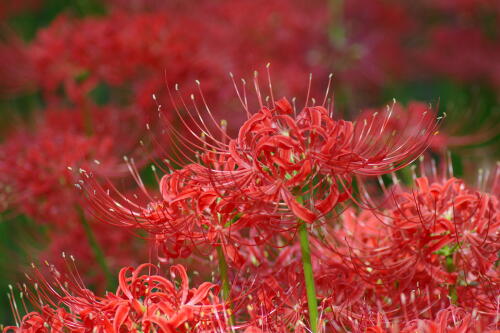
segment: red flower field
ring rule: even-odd
[[[231,0],[208,1],[112,0],[102,1],[22,0],[0,6],[0,277],[0,328],[3,332],[52,333],[169,333],[173,332],[312,333],[342,332],[403,333],[461,333],[500,332],[500,131],[500,4],[490,0],[431,1],[359,0]]]

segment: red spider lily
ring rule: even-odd
[[[394,228],[398,235],[393,238],[400,238],[400,243],[412,238],[419,242],[420,256],[435,256],[431,254],[437,252],[441,255],[453,257],[453,267],[448,268],[453,271],[458,270],[466,274],[481,275],[486,274],[495,262],[499,241],[497,233],[500,226],[498,201],[496,197],[467,188],[463,182],[455,178],[439,183],[429,184],[427,178],[418,178],[416,181],[417,189],[411,193],[403,193],[395,198],[397,207],[393,212],[394,220]],[[452,252],[444,254],[439,252],[445,248]]]
[[[395,203],[393,207],[380,213],[364,212],[356,216],[351,211],[344,215],[344,224],[332,230],[329,242],[332,248],[332,252],[321,253],[341,258],[344,263],[352,268],[373,290],[376,294],[397,301],[401,292],[423,292],[423,302],[418,303],[418,296],[404,316],[409,316],[410,311],[417,315],[428,312],[434,313],[443,308],[443,297],[448,294],[450,301],[469,311],[480,311],[483,317],[482,321],[493,320],[497,313],[498,300],[494,291],[498,286],[498,271],[494,265],[497,259],[496,254],[499,250],[498,243],[498,201],[496,197],[487,193],[481,193],[465,185],[462,181],[455,178],[436,178],[430,185],[427,177],[415,178],[416,189],[410,190],[396,190],[391,196]]]
[[[35,268],[34,289],[24,286],[22,290],[24,295],[39,311],[28,313],[21,320],[13,294],[11,298],[18,323],[17,327],[6,327],[3,332],[57,332],[61,331],[82,332],[117,332],[125,330],[129,332],[211,332],[226,331],[224,318],[225,305],[216,298],[217,286],[207,281],[196,288],[189,288],[187,272],[182,265],[171,266],[171,275],[180,278],[179,284],[155,274],[156,266],[145,264],[135,269],[131,267],[122,268],[119,275],[119,285],[115,293],[108,293],[103,297],[96,296],[89,290],[85,288],[73,268],[66,276],[51,268],[52,281],[46,280],[42,274]]]
[[[11,207],[39,221],[64,225],[66,220],[76,216],[75,204],[79,202],[79,196],[74,190],[74,184],[77,180],[73,171],[83,168],[106,177],[115,177],[126,174],[127,168],[122,165],[121,157],[123,153],[132,151],[137,142],[138,133],[134,135],[124,125],[129,122],[142,122],[141,115],[136,115],[126,110],[93,107],[85,113],[74,110],[47,110],[46,115],[37,119],[35,131],[25,126],[19,128],[0,147],[1,162],[0,167],[2,184],[7,193]],[[115,147],[114,141],[123,137],[124,146]],[[122,125],[118,128],[117,121]]]
[[[26,130],[12,136],[10,140],[2,145],[2,158],[1,169],[4,176],[4,187],[9,189],[9,194],[11,205],[36,220],[64,224],[66,220],[76,216],[74,205],[78,200],[73,184],[76,180],[72,172],[67,169],[71,166],[77,167],[82,166],[99,169],[101,167],[92,161],[111,155],[110,151],[113,147],[105,140],[98,140],[73,131],[62,131],[52,128],[52,123],[48,122],[38,129],[36,136]],[[67,204],[61,205],[61,200],[65,200]],[[107,163],[103,158],[103,168]],[[61,192],[65,194],[61,197]]]
[[[119,109],[108,107],[98,107],[89,105],[82,110],[70,109],[48,108],[43,115],[35,118],[34,129],[27,125],[19,126],[0,147],[0,189],[2,200],[2,211],[9,209],[8,213],[22,215],[48,227],[45,232],[50,244],[39,253],[33,253],[34,248],[29,248],[30,253],[38,258],[42,257],[58,265],[61,250],[81,255],[80,269],[86,281],[103,282],[102,276],[95,277],[95,262],[98,255],[88,242],[84,241],[87,237],[83,224],[88,222],[90,230],[97,230],[94,221],[88,219],[82,212],[83,197],[75,190],[74,183],[78,181],[78,168],[90,170],[105,177],[119,177],[128,174],[128,170],[122,160],[122,154],[133,152],[137,143],[139,133],[127,126],[143,122],[142,114],[137,114],[130,109]],[[123,241],[132,242],[131,234],[124,230],[116,230],[112,233],[96,234],[97,242],[102,244],[103,257],[112,255],[117,257],[106,266],[119,268],[124,264],[131,264],[130,259],[124,260],[131,252],[122,248]],[[119,140],[124,144],[119,147],[114,145],[115,140]],[[135,251],[142,255],[146,251]]]
[[[446,290],[432,290],[414,285],[410,288],[404,289],[399,287],[397,283],[391,284],[371,276],[372,268],[368,266],[374,258],[359,255],[363,250],[362,243],[370,244],[386,232],[379,227],[380,222],[374,217],[371,210],[357,217],[350,209],[344,214],[344,224],[337,225],[321,242],[316,240],[313,247],[318,261],[318,278],[316,283],[326,309],[331,309],[324,312],[325,321],[338,332],[344,330],[363,331],[379,322],[386,325],[404,322],[432,313],[433,309],[449,305],[448,300],[436,293],[446,294]],[[373,245],[374,249],[384,250],[384,244],[378,243]],[[325,247],[325,241],[332,247]],[[331,239],[329,235],[335,235],[335,239]],[[398,274],[395,268],[392,272]],[[354,260],[359,258],[359,263]],[[347,243],[349,247],[343,244]]]
[[[345,199],[346,195],[339,192],[338,185],[349,186],[351,174],[378,175],[399,169],[408,163],[425,149],[427,141],[434,133],[435,126],[433,118],[424,114],[416,126],[418,135],[402,133],[398,136],[386,132],[386,126],[391,116],[391,110],[384,115],[375,113],[360,119],[353,123],[341,120],[335,121],[328,110],[322,106],[314,107],[306,107],[294,117],[292,107],[285,98],[276,102],[273,108],[263,107],[243,125],[237,138],[229,143],[229,152],[234,158],[240,169],[246,169],[252,172],[256,190],[252,192],[245,190],[252,199],[274,202],[278,206],[285,204],[297,217],[309,223],[330,212],[337,202]],[[296,195],[300,195],[309,202],[305,204],[297,201]]]
[[[486,331],[496,328],[497,323],[495,319],[498,314],[498,300],[487,299],[487,293],[481,292],[478,288],[466,289],[470,292],[475,290],[477,294],[472,293],[466,296],[460,292],[460,297],[468,299],[460,304],[461,308],[450,305],[451,301],[444,296],[448,292],[444,287],[440,292],[438,288],[423,287],[417,283],[401,293],[399,287],[394,285],[386,286],[384,282],[372,286],[359,270],[350,268],[348,264],[331,264],[329,252],[323,252],[323,257],[329,258],[318,265],[319,272],[335,268],[331,271],[330,279],[318,279],[317,284],[321,288],[322,283],[329,282],[334,285],[336,279],[340,284],[337,288],[333,287],[330,295],[324,294],[322,304],[326,303],[323,315],[327,327],[335,331],[374,332],[414,332],[417,327],[423,331],[427,332],[426,328],[440,329],[435,332],[446,332],[452,328],[467,328],[467,332],[476,327]],[[335,272],[339,268],[343,273]],[[339,303],[343,298],[345,303]],[[486,300],[487,306],[482,304]],[[342,289],[341,284],[346,284]],[[490,287],[495,289],[495,284]],[[418,280],[418,276],[413,279]]]
[[[260,109],[256,114],[250,115],[245,91],[236,90],[249,117],[242,126],[237,138],[231,139],[225,129],[225,124],[214,126],[215,120],[205,103],[207,115],[205,120],[195,104],[196,114],[189,113],[183,117],[174,99],[173,104],[188,135],[184,138],[177,128],[167,122],[169,141],[174,143],[166,163],[167,169],[174,169],[173,165],[185,165],[182,169],[166,175],[160,181],[160,196],[152,197],[143,185],[132,163],[130,167],[149,205],[145,206],[118,193],[113,195],[98,185],[89,173],[85,188],[96,216],[106,222],[127,227],[141,227],[152,233],[168,257],[187,256],[194,246],[201,244],[222,245],[232,260],[237,262],[237,248],[241,245],[256,245],[272,238],[275,233],[292,231],[297,225],[297,218],[310,223],[330,213],[337,203],[348,198],[352,174],[377,175],[396,170],[409,163],[420,154],[435,131],[436,124],[432,115],[424,113],[410,134],[387,133],[386,126],[393,112],[377,113],[359,119],[354,123],[342,120],[334,120],[330,111],[323,106],[305,107],[298,115],[286,98],[272,103],[272,106],[264,106],[256,77],[255,82]],[[189,109],[180,94],[180,102],[184,109]]]
[[[227,257],[235,264],[242,264],[242,259],[239,251],[239,247],[261,244],[273,237],[275,233],[282,232],[286,226],[286,220],[262,207],[261,211],[257,211],[253,203],[239,199],[237,194],[225,195],[215,190],[212,186],[196,173],[196,165],[190,165],[166,175],[160,181],[161,198],[154,199],[143,186],[143,193],[150,202],[145,206],[140,206],[123,196],[114,198],[90,177],[85,180],[87,193],[90,197],[90,203],[97,218],[102,221],[127,227],[144,229],[152,235],[156,244],[166,258],[187,257],[197,247],[207,244],[212,245],[208,248],[209,254],[217,246],[222,246]],[[131,170],[135,167],[130,164]]]
[[[345,200],[348,196],[350,180],[353,174],[370,175],[378,175],[396,170],[408,164],[424,150],[430,137],[435,133],[436,125],[432,115],[424,112],[409,134],[404,132],[399,135],[386,129],[392,114],[392,110],[382,113],[374,113],[358,119],[353,123],[342,120],[335,121],[330,111],[323,106],[306,107],[298,113],[285,98],[272,103],[268,106],[264,106],[256,77],[255,84],[260,106],[260,110],[249,118],[241,127],[238,137],[231,140],[226,144],[211,137],[210,142],[215,142],[210,146],[219,154],[230,155],[237,167],[237,171],[215,172],[206,171],[219,191],[238,191],[253,201],[274,205],[282,216],[293,215],[309,223],[330,212],[338,201]],[[249,114],[248,103],[242,100],[245,111]],[[246,96],[246,92],[238,92],[238,96]]]

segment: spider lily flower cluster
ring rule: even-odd
[[[51,282],[37,268],[31,282],[34,287],[20,286],[22,303],[27,314],[22,318],[14,292],[9,296],[18,325],[5,328],[4,332],[122,332],[237,332],[253,333],[276,332],[447,332],[451,330],[493,332],[498,329],[498,270],[496,265],[500,222],[498,195],[500,172],[494,169],[482,191],[475,190],[449,172],[426,174],[426,164],[422,162],[420,176],[413,173],[412,186],[403,185],[394,174],[421,155],[435,137],[439,123],[431,109],[415,106],[410,117],[401,108],[367,111],[351,122],[337,116],[327,90],[322,104],[306,95],[304,107],[299,108],[295,99],[276,99],[269,79],[269,98],[264,98],[256,74],[254,80],[257,107],[251,108],[244,82],[242,90],[235,86],[247,118],[234,136],[229,132],[225,121],[216,121],[200,90],[199,97],[191,96],[193,106],[189,109],[182,93],[171,100],[182,129],[172,123],[162,107],[158,106],[160,119],[166,120],[164,133],[172,144],[154,169],[158,182],[158,194],[153,194],[142,181],[137,165],[130,158],[124,158],[140,190],[129,196],[119,191],[110,180],[103,186],[92,171],[81,170],[82,179],[78,184],[85,194],[92,213],[101,222],[147,234],[154,244],[159,262],[166,265],[181,260],[205,263],[206,274],[190,269],[192,277],[211,274],[212,282],[203,282],[196,288],[188,289],[188,274],[183,266],[175,265],[170,270],[182,280],[177,284],[161,276],[151,264],[120,270],[118,291],[99,297],[88,290],[78,276],[72,260],[65,275],[49,266]],[[381,190],[374,193],[368,191],[374,176],[379,176]],[[381,176],[389,173],[393,174],[393,185],[386,185]],[[357,208],[348,207],[349,200],[358,204]],[[25,299],[36,309],[31,313]],[[203,101],[203,109],[197,105],[197,98]],[[161,177],[155,171],[159,169],[166,173]],[[153,141],[163,148],[157,136]]]
[[[351,195],[353,177],[357,175],[373,176],[393,172],[407,165],[423,152],[436,132],[438,122],[430,110],[421,110],[416,121],[406,124],[412,131],[396,131],[388,125],[393,117],[400,117],[389,106],[386,110],[367,113],[353,122],[334,117],[333,104],[326,105],[328,93],[321,105],[309,105],[310,100],[299,110],[284,98],[275,101],[272,97],[264,104],[256,75],[254,80],[258,99],[258,110],[252,114],[247,100],[241,100],[247,118],[234,138],[225,131],[225,120],[218,126],[206,105],[208,121],[203,119],[198,107],[191,114],[183,101],[184,115],[177,109],[179,115],[196,123],[182,122],[186,127],[187,136],[171,138],[170,142],[178,142],[162,167],[168,171],[159,182],[159,195],[153,196],[143,186],[133,162],[129,163],[148,204],[142,205],[114,190],[100,186],[93,175],[85,173],[84,186],[95,215],[102,221],[127,227],[142,228],[154,235],[168,257],[175,257],[190,254],[190,249],[199,244],[221,245],[233,260],[240,245],[258,245],[277,237],[291,238],[301,220],[311,225],[316,221],[325,221],[326,215],[332,215],[337,204],[347,200]],[[172,125],[166,124],[170,135],[182,135]],[[238,91],[238,96],[247,96],[247,91]],[[175,171],[173,165],[183,165]]]
[[[136,242],[129,233],[101,225],[97,225],[90,215],[84,212],[84,200],[75,188],[74,184],[79,178],[78,170],[82,168],[93,172],[97,175],[114,179],[128,175],[128,169],[119,156],[126,152],[133,151],[138,145],[141,130],[136,128],[137,124],[145,123],[145,115],[137,112],[133,109],[121,109],[113,107],[102,107],[93,105],[82,108],[49,106],[42,115],[37,115],[32,126],[24,125],[11,131],[9,137],[0,145],[0,213],[6,211],[5,220],[10,215],[19,215],[35,222],[47,231],[45,235],[36,237],[43,250],[38,256],[55,264],[61,263],[60,254],[70,246],[73,254],[78,256],[80,271],[83,275],[96,270],[95,264],[99,255],[87,243],[81,241],[96,229],[107,228],[108,232],[95,233],[95,244],[105,244],[104,254],[113,256],[113,268],[118,268],[125,264],[132,264],[130,257],[134,251],[123,251],[120,246],[124,242]],[[102,276],[95,276],[92,282],[104,286],[105,280]],[[30,255],[35,255],[31,249]]]
[[[52,279],[48,281],[35,266],[32,279],[33,288],[22,286],[23,297],[29,300],[40,312],[30,312],[21,319],[19,313],[15,311],[16,321],[22,322],[19,327],[6,327],[4,332],[63,332],[69,330],[73,332],[95,331],[100,332],[169,332],[188,332],[193,328],[198,332],[211,332],[224,329],[225,304],[217,296],[217,286],[206,281],[195,288],[190,288],[186,271],[182,265],[173,265],[170,270],[172,277],[180,278],[179,284],[154,273],[158,268],[150,264],[143,264],[137,268],[127,267],[121,269],[118,277],[119,285],[115,293],[109,292],[103,297],[96,296],[93,292],[85,288],[77,273],[73,269],[66,274],[62,274],[53,267],[49,266]],[[10,298],[14,309],[18,307],[12,293]]]

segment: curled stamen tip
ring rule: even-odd
[[[124,161],[127,162],[128,162],[128,157],[124,155],[123,158]]]
[[[179,91],[179,84],[177,83],[174,85],[174,89],[177,91]]]
[[[152,99],[156,101],[157,99],[156,95],[154,94],[152,94]]]
[[[146,129],[149,130],[150,130],[150,126],[148,122],[146,125]]]
[[[75,261],[75,259],[73,255],[70,255],[70,259],[73,261]]]
[[[254,77],[257,78],[258,76],[258,72],[256,69],[254,72]]]
[[[190,94],[190,97],[194,102],[195,98],[194,94]]]
[[[220,122],[222,127],[227,127],[227,120],[223,119],[222,118],[221,122]]]
[[[61,254],[62,258],[66,258],[66,256],[65,252],[62,252]]]
[[[396,98],[393,97],[392,102],[393,100],[393,104],[396,104]]]
[[[79,169],[79,173],[84,174],[82,173],[86,173],[86,171],[84,169],[80,168]]]
[[[201,82],[197,79],[196,78],[195,82],[198,86],[201,85]]]
[[[33,262],[30,264],[32,268],[35,268],[36,267],[34,263]]]
[[[271,64],[269,61],[266,65],[266,68],[270,68]]]
[[[330,73],[328,77],[329,77],[330,80],[333,76],[333,73]]]
[[[8,284],[8,288],[12,291],[13,290],[13,286],[10,284]]]
[[[98,160],[94,160],[94,163],[98,165],[100,165],[100,161]]]
[[[229,76],[232,78],[234,78],[234,76],[232,72],[229,72]]]
[[[66,168],[70,171],[73,171],[73,168],[69,166]]]

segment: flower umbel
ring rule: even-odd
[[[143,264],[137,268],[127,267],[121,269],[118,277],[119,285],[115,293],[109,292],[104,296],[97,296],[83,285],[75,269],[71,269],[65,275],[49,265],[51,279],[46,279],[38,269],[34,267],[34,276],[30,278],[32,286],[22,285],[22,293],[39,312],[29,312],[21,319],[19,312],[14,310],[18,323],[18,327],[6,327],[4,332],[59,332],[68,330],[72,332],[94,331],[103,332],[120,332],[124,330],[128,332],[211,332],[225,329],[225,304],[217,298],[218,288],[214,283],[205,282],[194,288],[189,288],[186,270],[182,265],[173,265],[170,270],[172,276],[180,279],[179,283],[156,274],[157,267],[150,264]],[[13,309],[17,309],[13,293],[11,297]]]

